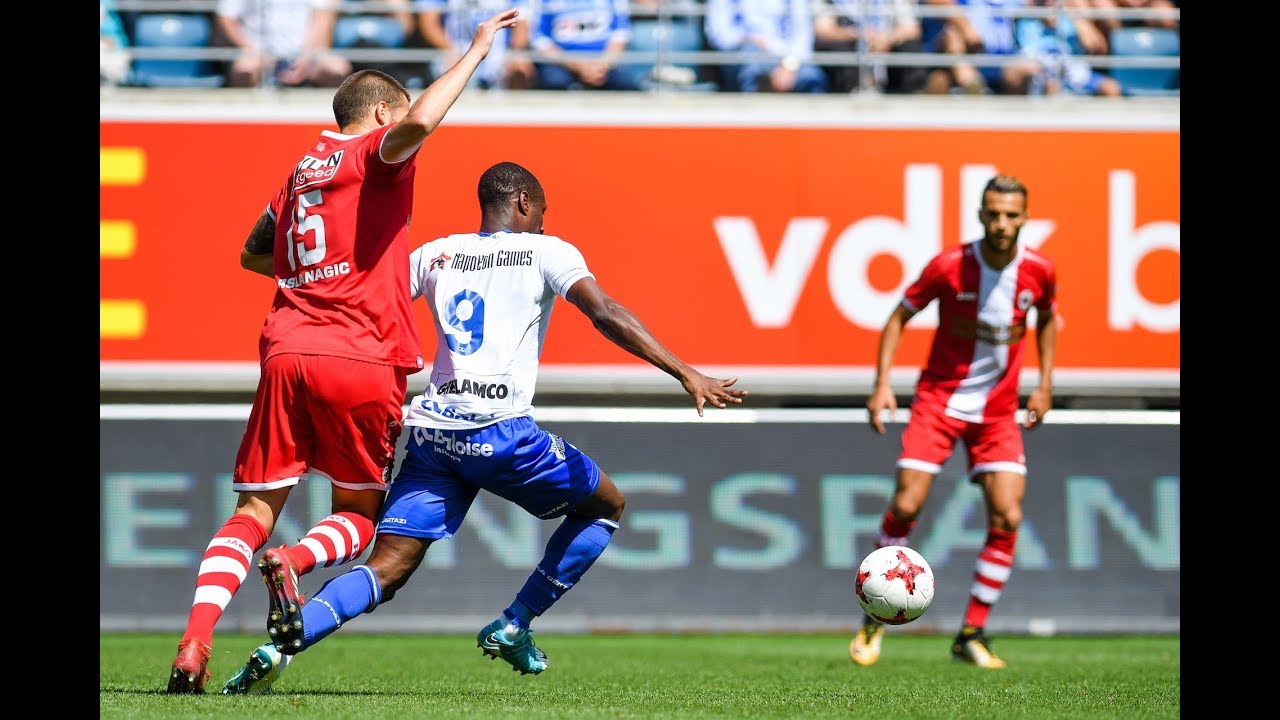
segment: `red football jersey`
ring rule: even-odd
[[[386,164],[378,153],[389,126],[361,135],[346,135],[326,130],[299,162],[267,209],[275,219],[274,270],[278,288],[260,338],[261,361],[279,353],[324,354],[421,370],[423,366],[419,338],[410,302],[408,228],[412,208],[416,155],[401,163]]]
[[[939,303],[939,319],[928,359],[917,385],[917,399],[922,402],[936,402],[946,407],[946,414],[971,422],[987,422],[1012,416],[1016,410],[1019,374],[1023,363],[1028,310],[1034,306],[1040,312],[1056,309],[1056,274],[1050,259],[1022,245],[1013,261],[1001,271],[988,267],[981,257],[978,240],[935,255],[915,282],[906,289],[902,303],[917,312],[936,299]]]

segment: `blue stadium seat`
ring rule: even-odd
[[[357,46],[394,49],[403,47],[405,43],[405,34],[400,23],[390,16],[364,15],[348,15],[337,18],[333,33],[333,48],[351,48]]]
[[[210,19],[206,15],[177,13],[147,13],[138,17],[133,28],[133,48],[208,48],[212,29]],[[203,59],[163,59],[135,58],[132,65],[131,84],[154,87],[219,87],[225,83],[225,77],[215,72],[210,61]]]
[[[1112,31],[1110,35],[1111,55],[1116,56],[1171,56],[1176,57],[1180,55],[1180,39],[1178,31],[1164,28],[1124,27]],[[1169,95],[1178,94],[1180,89],[1180,68],[1154,68],[1112,67],[1109,74],[1121,84],[1126,95]]]
[[[627,51],[642,52],[697,52],[704,49],[703,28],[699,18],[691,17],[665,18],[649,18],[631,19],[631,40]],[[654,75],[655,62],[627,64],[628,69],[642,88],[651,89],[662,87],[681,90],[714,91],[717,87],[715,82],[698,81],[699,71],[697,64],[663,62],[658,75]],[[690,82],[679,82],[681,74],[692,79]],[[674,73],[669,72],[672,67],[676,69]]]

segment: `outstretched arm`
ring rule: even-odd
[[[265,211],[259,217],[247,238],[240,256],[240,265],[245,269],[274,279],[273,258],[274,238],[276,223],[269,213]]]
[[[628,309],[607,295],[593,278],[588,277],[576,281],[565,295],[566,299],[586,315],[601,334],[620,347],[652,364],[678,380],[693,398],[699,416],[703,416],[705,403],[724,408],[730,403],[739,404],[749,392],[731,388],[738,378],[720,379],[704,375],[685,363],[658,341],[641,321]]]
[[[890,385],[890,373],[893,360],[905,326],[909,319],[914,316],[915,311],[900,303],[889,317],[880,335],[877,358],[875,382],[872,393],[867,402],[870,423],[875,431],[881,435],[886,431],[881,416],[884,410],[889,410],[891,415],[897,411],[896,397]]]
[[[456,63],[433,82],[411,105],[407,116],[386,133],[382,147],[382,158],[390,164],[406,160],[442,121],[448,111],[464,90],[478,65],[487,55],[498,31],[514,26],[519,10],[512,8],[493,16],[478,26],[471,45]]]
[[[1058,329],[1056,315],[1050,310],[1038,312],[1036,334],[1040,377],[1038,386],[1030,395],[1026,404],[1027,416],[1023,426],[1028,429],[1039,427],[1043,422],[1045,416],[1052,406],[1052,375],[1054,367]]]

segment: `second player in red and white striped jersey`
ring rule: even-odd
[[[987,536],[977,558],[969,600],[951,650],[951,657],[994,670],[1007,665],[990,650],[984,627],[1012,572],[1028,472],[1022,433],[1016,417],[1019,378],[1031,311],[1036,310],[1034,325],[1040,374],[1038,384],[1028,395],[1023,429],[1038,429],[1052,406],[1053,370],[1057,344],[1056,272],[1050,259],[1017,243],[1027,219],[1027,187],[1015,176],[996,175],[984,185],[978,215],[984,237],[933,257],[888,318],[880,336],[874,388],[867,402],[868,418],[875,432],[885,433],[883,413],[897,411],[897,400],[887,377],[906,323],[932,302],[938,301],[939,319],[927,361],[915,388],[910,419],[901,436],[893,494],[881,522],[876,546],[906,545],[935,479],[959,442],[965,446],[969,481],[981,488],[986,512]],[[868,614],[850,644],[850,658],[858,665],[871,665],[878,661],[885,624]]]
[[[1010,417],[1016,412],[1019,374],[1023,363],[1029,311],[1034,307],[1040,312],[1052,312],[1056,305],[1056,274],[1051,260],[1032,249],[1019,245],[1013,261],[997,271],[983,261],[978,240],[937,254],[904,293],[903,305],[917,313],[934,300],[938,300],[939,322],[925,366],[918,381],[916,401],[943,405],[947,415],[971,422],[989,422]]]

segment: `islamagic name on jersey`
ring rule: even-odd
[[[495,253],[491,253],[484,255],[476,255],[458,254],[453,257],[450,269],[466,272],[506,266],[528,266],[533,264],[533,250],[510,251],[500,250]]]
[[[277,278],[278,287],[291,289],[296,288],[316,280],[350,274],[351,270],[350,262],[343,261],[338,263],[328,265],[312,270],[307,270],[288,278]]]

